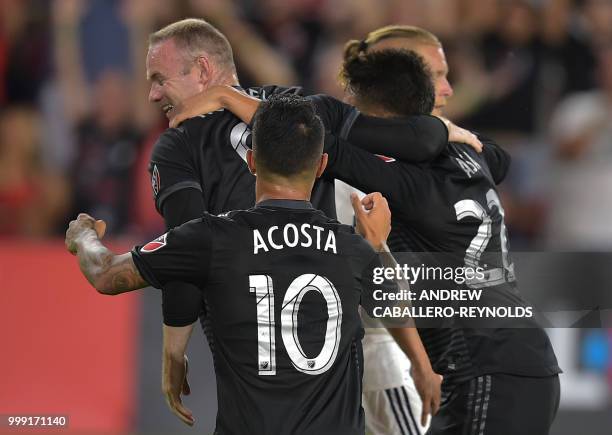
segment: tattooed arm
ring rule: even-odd
[[[78,257],[80,269],[92,286],[100,293],[108,295],[114,295],[146,287],[150,284],[143,279],[135,265],[131,253],[127,253],[119,255],[115,254],[104,246],[100,240],[103,236],[105,231],[105,222],[94,220],[91,216],[82,213],[74,220],[70,224],[66,234],[65,244],[69,252]]]

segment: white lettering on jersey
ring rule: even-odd
[[[272,235],[273,232],[278,229],[278,226],[273,226],[269,228],[268,233],[268,239],[270,246],[274,249],[279,250],[283,248],[283,246],[282,245],[278,245],[274,243]]]
[[[334,233],[330,231],[329,230],[327,240],[324,249],[324,251],[332,251],[336,254],[337,254],[336,247],[336,241]]]
[[[267,252],[269,251],[266,245],[264,240],[258,230],[254,230],[253,232],[254,240],[254,254],[258,253],[259,249],[263,249],[266,253]]]
[[[466,175],[470,178],[480,170],[482,169],[480,164],[473,159],[473,158],[463,151],[458,151],[457,149],[458,156],[454,158],[457,163],[462,170],[466,173]]]
[[[308,248],[309,247],[327,252],[332,252],[337,255],[337,247],[336,238],[334,232],[315,225],[305,223],[301,225],[299,231],[295,224],[290,223],[285,225],[281,231],[278,226],[273,226],[268,229],[265,239],[259,230],[253,229],[253,238],[254,254],[258,254],[260,251],[269,252],[270,248],[277,250],[299,246]],[[313,231],[316,232],[316,237],[313,237]],[[278,239],[282,233],[282,241]]]
[[[312,244],[312,239],[309,233],[306,231],[309,226],[309,224],[302,224],[301,229],[301,233],[304,238],[307,241],[302,241],[301,244],[302,247],[310,247]]]

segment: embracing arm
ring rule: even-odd
[[[186,99],[179,104],[175,110],[174,115],[170,121],[170,127],[176,127],[185,120],[199,115],[209,113],[221,109],[227,109],[247,124],[249,125],[261,101],[231,86],[225,86],[219,85],[210,88],[204,92],[195,95]]]
[[[448,142],[455,142],[466,143],[478,152],[482,151],[483,145],[475,134],[456,125],[447,119],[430,115],[422,115],[399,118],[382,118],[364,115],[360,113],[348,131],[341,131],[340,136],[355,146],[375,154],[380,154],[396,158],[401,161],[413,163],[424,162],[434,159],[444,150]]]
[[[479,152],[482,150],[482,144],[474,134],[457,126],[448,120],[428,115],[413,116],[406,118],[382,118],[369,116],[359,112],[353,107],[326,95],[317,95],[309,97],[328,130],[356,146],[372,153],[382,154],[408,162],[421,162],[431,160],[441,153],[449,141],[467,143]],[[170,122],[170,127],[176,127],[186,119],[223,108],[229,110],[246,123],[250,123],[261,101],[230,86],[214,86],[208,90],[187,99],[178,106],[174,116]]]
[[[105,224],[101,221],[96,221],[87,214],[80,214],[76,220],[72,221],[66,234],[66,245],[68,250],[78,257],[80,269],[92,286],[100,293],[108,295],[114,295],[150,286],[148,282],[143,279],[134,262],[131,253],[127,253],[119,255],[115,254],[103,245],[99,238],[104,234]]]

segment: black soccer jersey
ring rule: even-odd
[[[364,420],[361,404],[362,355],[361,340],[363,333],[357,306],[372,293],[372,265],[378,262],[377,254],[353,229],[328,218],[305,201],[268,200],[247,211],[234,211],[218,217],[209,214],[174,229],[155,241],[133,250],[134,260],[143,277],[152,285],[160,287],[174,280],[184,280],[202,288],[208,309],[218,390],[217,434],[313,434],[324,435],[363,434]]]
[[[249,173],[245,160],[246,152],[251,145],[250,128],[229,112],[223,110],[184,121],[178,128],[166,130],[160,137],[153,150],[150,165],[151,178],[156,207],[164,217],[168,229],[198,217],[205,211],[213,214],[252,207],[255,199],[255,177]],[[329,132],[346,137],[356,145],[375,152],[392,152],[409,161],[418,161],[438,155],[448,139],[446,126],[437,118],[426,116],[418,116],[407,119],[379,120],[362,115],[353,107],[328,96],[310,97]],[[163,293],[164,322],[169,325],[180,326],[192,323],[198,315],[197,311],[183,318],[177,314],[182,305],[197,300],[200,296],[196,289],[177,282],[167,287]],[[315,183],[311,198],[313,205],[331,217],[335,217],[335,205],[333,180],[321,179]],[[285,92],[299,93],[299,88],[268,87],[247,89],[251,95],[264,99],[271,94]],[[203,322],[204,331],[209,330]]]
[[[471,288],[485,288],[486,303],[492,305],[520,306],[526,304],[515,289],[514,269],[508,251],[507,233],[504,222],[504,213],[495,185],[504,179],[510,163],[508,154],[491,141],[481,138],[484,144],[483,154],[478,154],[467,145],[451,143],[434,161],[420,164],[406,164],[390,158],[380,158],[336,139],[328,149],[329,157],[327,176],[335,177],[363,191],[380,191],[387,197],[392,213],[392,230],[388,245],[395,252],[444,253],[445,265],[481,267],[485,270],[484,278],[470,282]],[[520,375],[543,376],[560,372],[548,338],[534,320],[520,322],[521,329],[463,328],[457,323],[441,324],[450,328],[420,328],[419,332],[435,370],[445,376],[445,385],[455,384],[481,374],[500,372]]]
[[[149,167],[156,207],[162,214],[164,202],[175,192],[190,188],[200,191],[203,197],[205,210],[213,214],[252,207],[255,201],[254,177],[248,170],[246,163],[246,150],[251,147],[251,131],[249,126],[241,121],[228,111],[222,110],[187,120],[177,128],[165,130],[155,145]],[[435,117],[425,116],[387,120],[363,116],[353,107],[328,96],[318,95],[310,97],[327,131],[349,140],[355,145],[373,152],[381,153],[392,152],[401,159],[412,161],[421,161],[436,156],[443,148],[447,139],[447,131],[443,123]],[[331,217],[336,217],[333,181],[322,179],[316,181],[311,198],[313,205]],[[249,88],[248,93],[263,100],[273,93],[297,93],[301,89],[269,86],[262,88]]]
[[[168,129],[161,135],[154,147],[149,167],[156,208],[162,213],[164,203],[169,196],[178,191],[189,188],[196,189],[202,193],[205,210],[213,214],[239,209],[251,208],[255,202],[254,177],[248,170],[246,163],[246,151],[251,146],[251,128],[228,111],[221,110],[184,121],[178,128]],[[313,204],[330,216],[335,217],[335,206],[333,194],[333,183],[326,180],[316,182],[312,196]],[[247,90],[251,95],[264,100],[270,95],[278,93],[299,93],[301,89],[268,86],[260,88],[251,88]]]

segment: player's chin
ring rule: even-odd
[[[169,122],[170,121],[175,117],[176,113],[177,113],[175,108],[173,108],[164,113]]]
[[[442,104],[434,106],[434,108],[432,112],[432,115],[437,116],[443,116],[443,112],[446,105],[447,104]]]

